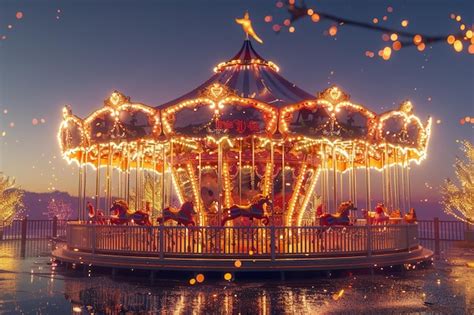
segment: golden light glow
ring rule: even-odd
[[[420,35],[416,35],[413,37],[413,41],[415,45],[419,45],[422,41],[422,36]]]
[[[294,193],[293,193],[288,205],[287,222],[287,226],[292,226],[292,222],[293,215],[299,194],[301,188],[305,178],[307,168],[307,164],[302,164],[300,167],[299,173],[294,187]]]
[[[315,13],[311,16],[311,20],[316,23],[320,21],[320,15],[316,13]]]
[[[199,284],[200,283],[204,282],[205,278],[203,274],[199,273],[201,274],[199,274],[196,276],[196,280]]]
[[[232,274],[230,273],[226,273],[224,274],[224,278],[226,281],[230,281],[232,278]]]
[[[453,45],[454,48],[456,52],[461,52],[463,49],[463,45],[462,41],[458,40],[456,40]]]
[[[387,46],[387,47],[384,48],[382,52],[382,58],[385,60],[389,60],[391,56],[392,50],[391,48]]]
[[[448,44],[452,45],[455,41],[456,40],[455,37],[456,36],[450,35],[447,37],[447,40]]]

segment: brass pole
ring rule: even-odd
[[[96,179],[96,210],[97,212],[100,206],[100,169],[101,159],[100,146],[98,143],[97,148],[97,160]]]

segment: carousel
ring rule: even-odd
[[[194,270],[273,270],[363,268],[386,265],[418,263],[432,257],[432,252],[421,247],[417,238],[416,213],[411,204],[410,168],[425,159],[430,133],[431,119],[423,121],[414,114],[414,105],[407,100],[393,110],[378,114],[352,100],[350,96],[335,85],[313,96],[282,77],[276,64],[263,58],[253,48],[249,35],[261,41],[253,31],[247,14],[241,21],[248,36],[237,54],[228,61],[217,64],[211,77],[195,89],[174,100],[155,107],[137,102],[116,90],[104,101],[103,106],[84,119],[75,116],[70,106],[64,106],[58,139],[64,159],[78,167],[78,221],[69,223],[66,244],[52,253],[58,260],[74,264],[81,263],[118,268]]]

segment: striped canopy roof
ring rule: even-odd
[[[311,94],[301,89],[278,74],[278,67],[274,64],[261,57],[254,49],[250,41],[245,39],[242,47],[236,55],[227,62],[218,65],[215,69],[216,74],[204,83],[188,93],[176,99],[157,107],[161,109],[171,106],[185,100],[197,98],[205,88],[215,83],[219,83],[234,91],[239,96],[245,98],[252,98],[279,108],[286,105],[296,103],[315,98]]]

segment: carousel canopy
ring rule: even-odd
[[[162,109],[181,102],[188,99],[198,98],[207,87],[217,84],[224,86],[235,93],[239,97],[252,99],[269,104],[277,108],[287,105],[314,98],[314,96],[301,89],[278,74],[279,70],[278,66],[274,63],[266,60],[257,53],[252,46],[251,41],[246,39],[241,48],[235,56],[226,62],[219,63],[214,69],[215,74],[208,80],[190,92],[172,101],[171,101],[156,108]]]
[[[63,154],[67,160],[99,166],[111,163],[114,167],[125,169],[136,166],[141,162],[141,167],[158,170],[163,168],[163,150],[171,141],[181,147],[175,149],[174,154],[185,151],[192,155],[182,155],[183,158],[193,158],[192,153],[217,150],[216,144],[225,139],[231,142],[230,146],[236,149],[236,143],[240,143],[239,150],[250,150],[255,139],[259,141],[258,146],[262,148],[270,142],[279,143],[283,140],[291,150],[285,159],[301,160],[301,154],[319,155],[318,161],[327,160],[326,168],[336,165],[338,170],[344,171],[352,167],[368,166],[378,168],[399,163],[419,162],[426,157],[431,121],[423,122],[413,113],[413,105],[407,100],[398,109],[378,115],[360,104],[353,103],[350,96],[337,87],[331,87],[314,96],[302,90],[279,75],[277,66],[259,55],[247,38],[237,54],[229,61],[218,64],[215,69],[216,74],[197,88],[171,102],[155,107],[134,102],[128,97],[116,91],[104,101],[104,106],[83,119],[73,115],[70,106],[63,109],[63,122],[60,127],[58,138]]]

